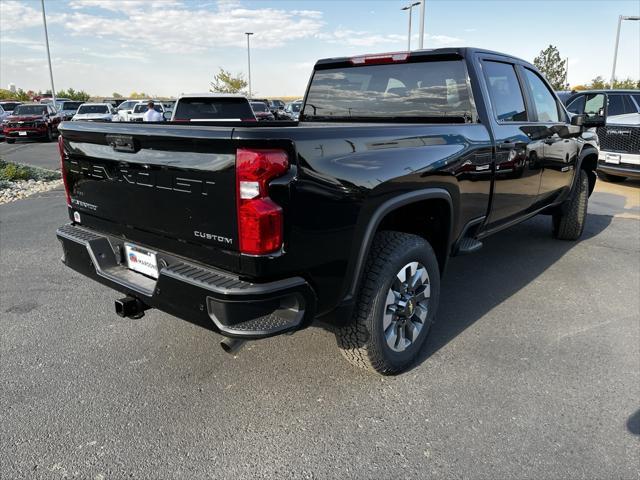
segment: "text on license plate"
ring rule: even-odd
[[[620,155],[610,154],[606,154],[605,157],[605,162],[608,163],[620,164],[620,159],[621,159]]]
[[[25,131],[20,131],[18,132],[19,136],[26,136],[27,134],[27,132]]]
[[[154,278],[158,278],[158,270],[156,258],[156,253],[131,244],[125,244],[125,251],[127,267],[135,271]]]

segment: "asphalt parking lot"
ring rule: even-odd
[[[121,320],[112,310],[117,293],[81,277],[63,266],[54,229],[66,221],[63,192],[59,190],[0,206],[0,319],[0,478],[335,478],[638,479],[640,464],[640,181],[617,185],[600,182],[590,201],[586,232],[579,243],[552,240],[549,217],[539,217],[488,239],[479,254],[452,259],[442,284],[442,301],[436,325],[420,363],[402,376],[385,378],[354,369],[341,359],[332,334],[316,328],[247,345],[235,358],[221,351],[217,334],[153,310],[140,320]],[[57,168],[56,145],[33,144],[0,145],[1,158]]]

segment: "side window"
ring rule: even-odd
[[[513,65],[505,63],[490,61],[486,61],[483,63],[489,91],[491,99],[498,121],[507,122],[527,121],[527,116],[523,96],[515,70]]]
[[[621,95],[608,95],[608,109],[607,114],[610,116],[620,115],[624,113],[623,99]]]
[[[585,95],[581,95],[576,98],[570,103],[568,104],[567,109],[570,113],[577,114],[581,114],[584,112],[585,102]]]
[[[607,97],[609,98],[608,105],[608,110],[607,114],[610,116],[636,112],[635,107],[632,103],[631,99],[626,97],[628,95],[615,94],[611,94]]]
[[[558,105],[555,97],[547,87],[540,77],[534,72],[528,69],[524,69],[526,79],[537,114],[538,122],[558,122],[559,120]]]
[[[640,94],[632,94],[633,100],[635,100],[636,106],[635,112],[640,112]]]

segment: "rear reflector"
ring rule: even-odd
[[[356,65],[377,64],[399,63],[406,62],[409,57],[409,52],[395,52],[393,53],[388,53],[373,55],[365,55],[351,58],[350,60],[352,64]]]
[[[283,217],[281,207],[270,199],[268,193],[268,183],[275,178],[283,175],[289,168],[288,158],[285,151],[274,149],[247,149],[239,148],[236,155],[237,202],[238,227],[240,251],[245,254],[260,255],[276,252],[281,248],[283,240]]]
[[[65,191],[67,207],[71,207],[71,200],[70,193],[67,181],[67,174],[65,166],[65,162],[64,143],[61,133],[58,138],[58,146],[60,157],[60,169]]]

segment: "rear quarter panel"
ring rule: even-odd
[[[239,144],[269,141],[274,142],[278,138],[292,139],[291,153],[296,159],[293,182],[288,183],[288,195],[275,194],[288,199],[285,207],[285,254],[278,258],[266,259],[250,259],[242,264],[246,273],[258,276],[269,276],[276,271],[280,274],[303,274],[318,293],[320,314],[327,312],[349,297],[356,269],[358,255],[366,245],[365,232],[376,210],[395,197],[421,189],[438,188],[447,190],[452,199],[454,216],[451,241],[458,236],[468,221],[486,214],[490,197],[492,143],[485,127],[479,124],[416,125],[412,124],[319,124],[301,123],[298,127],[235,129],[233,138]],[[278,185],[272,185],[272,190],[278,191]]]

